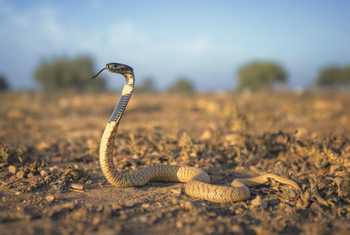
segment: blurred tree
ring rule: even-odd
[[[94,63],[92,58],[87,56],[79,56],[74,58],[68,58],[64,57],[56,58],[50,61],[45,60],[41,62],[35,71],[35,78],[40,84],[44,90],[51,91],[57,91],[66,89],[70,89],[80,91],[97,91],[102,90],[106,88],[106,82],[102,79],[96,79],[94,80],[88,79],[95,73],[94,68]]]
[[[321,87],[338,88],[336,87],[350,86],[350,65],[348,65],[343,67],[331,66],[326,67],[320,70],[319,74],[316,80],[316,85],[317,85]]]
[[[0,75],[0,92],[3,91],[9,90],[9,88],[10,88],[6,78],[5,75],[1,74]]]
[[[137,86],[136,92],[143,93],[152,93],[157,92],[157,87],[155,81],[156,80],[152,77],[146,77],[141,83],[141,84]]]
[[[246,64],[241,67],[238,72],[238,90],[242,90],[247,89],[252,90],[267,89],[271,89],[275,83],[287,83],[287,73],[284,68],[280,65],[276,63],[268,61],[256,61],[251,63]]]
[[[190,95],[194,93],[195,91],[195,87],[192,81],[186,77],[179,77],[168,89],[168,90],[170,93],[174,93],[186,95]]]
[[[342,69],[344,70],[343,73],[343,81],[348,87],[350,84],[350,64],[348,65],[347,65]]]

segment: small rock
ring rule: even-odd
[[[296,131],[296,132],[295,136],[298,138],[301,138],[305,136],[306,136],[307,132],[307,129],[300,127],[302,128],[298,128]]]
[[[257,207],[261,205],[262,204],[262,200],[260,196],[257,196],[256,198],[251,201],[251,204],[253,207]]]
[[[72,189],[78,191],[84,191],[84,185],[75,183],[72,183],[71,186]]]
[[[67,212],[72,211],[77,205],[72,202],[68,202],[60,205],[57,205],[51,208],[48,214],[51,217],[55,217],[61,214],[63,214]]]
[[[170,192],[175,195],[177,196],[181,194],[181,189],[179,188],[177,189],[171,189]]]
[[[233,134],[229,134],[225,136],[225,141],[231,144],[232,145],[243,146],[244,144],[245,139],[240,135],[239,134],[231,133]]]
[[[56,199],[54,195],[48,195],[47,197],[46,195],[46,200],[50,203],[54,201]]]
[[[231,226],[232,233],[233,231],[234,233],[235,234],[244,234],[244,232],[241,226],[237,224],[235,224]]]
[[[120,210],[122,207],[121,208],[120,204],[114,203],[113,202],[111,206],[113,210]]]
[[[176,221],[176,228],[180,229],[181,228],[184,226],[183,222],[181,221]]]
[[[9,173],[14,174],[16,174],[17,170],[16,166],[14,165],[10,165],[8,168]]]
[[[52,166],[54,167],[50,167],[49,170],[51,172],[58,170],[58,167],[56,166]]]
[[[104,206],[102,205],[98,205],[96,208],[97,213],[98,212],[102,212],[104,210]]]
[[[208,140],[212,137],[212,133],[208,130],[204,131],[200,137],[201,140]]]
[[[140,222],[145,223],[148,221],[147,216],[144,215],[139,218]]]
[[[24,176],[24,171],[19,171],[16,173],[16,177],[19,179],[22,179]]]
[[[191,210],[193,209],[193,203],[192,203],[188,201],[183,203],[182,202],[181,207],[186,209]]]
[[[49,147],[49,144],[46,142],[41,142],[36,145],[36,146],[38,150],[43,150]]]
[[[128,201],[124,203],[124,207],[133,207],[135,204],[135,202],[133,201]]]
[[[100,217],[95,216],[94,218],[93,216],[92,223],[93,225],[97,225],[101,223],[101,221]]]
[[[48,175],[48,174],[45,170],[41,170],[40,173],[41,176],[44,177]]]

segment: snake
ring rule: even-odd
[[[248,187],[267,183],[268,181],[272,179],[280,183],[285,184],[297,190],[300,190],[298,184],[291,180],[277,175],[268,173],[250,178],[237,178],[232,181],[231,186],[217,185],[211,183],[210,176],[203,170],[199,168],[188,166],[178,166],[163,164],[154,164],[145,166],[139,169],[124,172],[117,169],[113,162],[113,144],[117,134],[118,127],[134,90],[135,82],[134,69],[128,65],[120,63],[109,63],[91,78],[96,78],[105,70],[115,74],[121,74],[125,81],[119,100],[116,104],[112,113],[105,127],[100,141],[99,154],[99,162],[103,175],[110,184],[114,186],[123,188],[128,187],[136,187],[144,185],[151,181],[176,182],[184,183],[184,192],[190,197],[217,203],[224,203],[235,202],[249,199],[252,195]]]

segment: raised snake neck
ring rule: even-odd
[[[185,193],[190,196],[214,202],[233,202],[243,200],[250,198],[250,191],[247,185],[256,185],[265,183],[271,178],[288,185],[296,189],[300,188],[295,182],[283,177],[271,174],[266,174],[255,177],[243,179],[237,179],[232,182],[231,186],[223,186],[210,184],[210,178],[208,174],[201,169],[187,166],[181,167],[176,166],[159,164],[147,166],[134,171],[123,173],[119,172],[114,166],[113,161],[112,150],[118,127],[125,110],[134,90],[135,80],[133,70],[121,72],[125,79],[125,82],[120,100],[116,105],[114,110],[104,130],[100,143],[99,158],[100,166],[104,175],[108,182],[117,187],[125,187],[140,186],[144,185],[150,181],[158,181],[181,182],[185,183]]]

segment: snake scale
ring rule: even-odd
[[[110,184],[117,187],[126,187],[141,186],[146,184],[151,181],[183,182],[186,194],[192,197],[209,201],[223,203],[245,200],[250,198],[250,189],[246,186],[252,186],[266,183],[269,179],[273,179],[277,181],[288,185],[298,190],[299,186],[293,181],[277,175],[271,174],[266,174],[255,177],[233,180],[230,186],[225,186],[210,184],[210,177],[206,172],[198,168],[186,166],[182,167],[160,164],[146,166],[140,169],[134,171],[122,173],[116,169],[113,162],[112,147],[117,132],[118,126],[129,101],[134,90],[135,79],[133,69],[128,65],[117,63],[108,63],[105,67],[98,72],[93,78],[95,78],[105,70],[123,75],[125,81],[120,99],[106,125],[100,142],[99,157],[100,166],[105,177]]]

